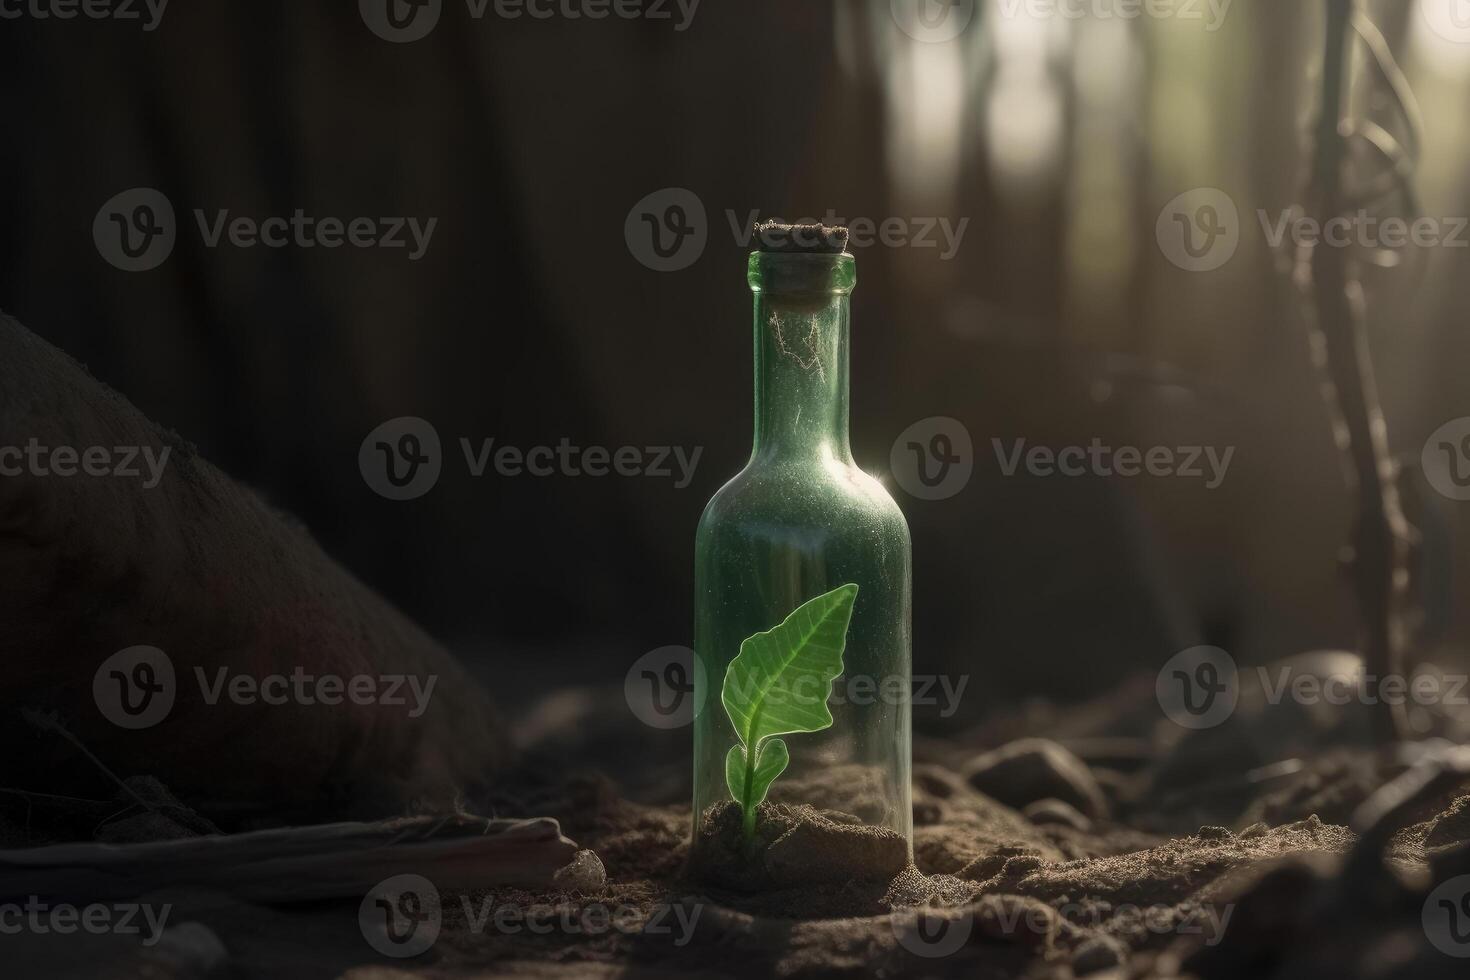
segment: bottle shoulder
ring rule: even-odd
[[[831,526],[849,524],[908,540],[908,526],[901,510],[881,482],[854,464],[834,460],[781,463],[753,460],[709,499],[700,521],[701,535],[717,527],[734,524],[815,525]]]

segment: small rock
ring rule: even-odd
[[[1075,952],[1072,962],[1073,972],[1079,976],[1090,974],[1114,968],[1122,964],[1126,954],[1120,944],[1108,938],[1097,937],[1085,941]]]
[[[1069,804],[1093,820],[1107,816],[1107,804],[1101,788],[1086,765],[1059,744],[1045,739],[1029,738],[1019,740],[980,756],[969,765],[966,776],[971,786],[998,801],[1017,808],[1052,797]]]
[[[166,928],[160,937],[154,937],[155,943],[149,951],[151,956],[162,961],[178,973],[201,976],[207,975],[221,968],[229,959],[229,953],[215,932],[201,922],[191,921]]]
[[[915,799],[913,803],[913,819],[916,826],[933,826],[944,822],[944,809],[937,801]]]
[[[1092,822],[1073,806],[1061,800],[1052,798],[1035,802],[1026,806],[1022,812],[1036,826],[1055,825],[1064,825],[1084,833],[1091,832]]]
[[[553,885],[559,889],[566,891],[591,892],[602,888],[607,880],[605,868],[597,854],[588,848],[576,852],[571,862],[553,874]]]
[[[1458,798],[1446,811],[1434,818],[1424,841],[1426,850],[1457,845],[1470,839],[1470,796]]]

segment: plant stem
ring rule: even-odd
[[[1349,462],[1351,480],[1357,495],[1357,512],[1348,565],[1363,630],[1363,659],[1366,672],[1383,677],[1402,673],[1406,641],[1403,613],[1412,533],[1403,514],[1365,327],[1361,290],[1346,249],[1319,245],[1310,254],[1311,297],[1323,350],[1319,366],[1327,402],[1333,411],[1337,443]],[[1341,126],[1351,66],[1349,43],[1354,0],[1326,0],[1326,40],[1314,166],[1317,217],[1324,223],[1347,211],[1342,174],[1347,150]],[[1379,737],[1387,742],[1404,737],[1408,728],[1402,707],[1381,702],[1376,719]]]
[[[753,840],[754,836],[756,813],[756,806],[751,800],[753,789],[756,753],[754,747],[748,747],[746,753],[746,761],[744,779],[744,788],[742,804],[744,835],[747,841]]]

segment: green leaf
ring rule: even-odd
[[[746,835],[753,833],[755,811],[771,783],[789,764],[788,749],[778,735],[823,731],[834,723],[827,705],[832,681],[843,671],[842,659],[858,586],[849,583],[803,603],[776,627],[747,638],[726,672],[721,698],[741,743],[733,747],[726,761],[727,782],[734,800],[743,807]]]
[[[749,800],[752,809],[764,800],[770,784],[784,771],[789,763],[789,751],[784,741],[776,736],[766,740],[757,751],[758,755],[755,767],[751,771],[751,782],[747,792],[744,787],[747,769],[746,764],[746,748],[741,745],[732,746],[726,760],[726,771],[727,783],[738,800],[744,792]]]

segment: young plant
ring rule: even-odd
[[[820,732],[832,726],[834,720],[827,706],[831,683],[843,671],[843,654],[858,586],[849,583],[799,605],[781,624],[745,639],[736,658],[730,663],[723,684],[722,701],[740,740],[726,756],[726,780],[733,799],[742,807],[745,838],[753,837],[757,807],[764,799],[771,784],[789,765],[789,750],[780,735]]]

